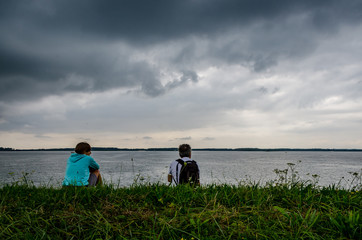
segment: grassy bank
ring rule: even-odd
[[[222,185],[204,186],[193,189],[187,186],[170,187],[162,184],[135,185],[127,188],[117,188],[108,185],[94,188],[78,188],[72,187],[59,189],[46,187],[36,187],[23,184],[6,185],[0,188],[0,239],[161,239],[352,239],[362,239],[362,220],[361,216],[362,196],[361,191],[337,189],[333,187],[318,188],[311,184],[294,183],[296,184],[278,184],[263,186],[249,184],[236,186]]]

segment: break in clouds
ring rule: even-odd
[[[238,1],[204,0],[174,1],[39,1],[1,1],[0,6],[0,128],[4,133],[19,132],[35,135],[39,139],[46,139],[47,135],[83,132],[79,122],[84,122],[84,127],[93,131],[123,135],[119,139],[132,139],[133,133],[140,142],[164,138],[163,133],[170,136],[165,140],[182,139],[211,143],[223,138],[237,140],[237,135],[254,136],[255,142],[243,142],[242,138],[231,146],[258,146],[258,139],[266,135],[271,143],[274,132],[285,143],[290,143],[287,137],[310,132],[319,136],[322,148],[329,145],[342,146],[330,141],[331,135],[340,138],[343,132],[352,135],[349,144],[356,146],[362,143],[354,134],[360,127],[362,120],[361,106],[362,74],[361,66],[362,54],[362,1]],[[308,141],[309,136],[304,139],[300,136],[301,141]],[[266,140],[261,145],[269,145]]]

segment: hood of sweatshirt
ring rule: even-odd
[[[74,163],[88,156],[84,154],[72,153],[70,157],[70,161]]]

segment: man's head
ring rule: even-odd
[[[75,152],[79,154],[86,154],[91,152],[91,146],[86,142],[81,142],[77,144],[75,148]]]
[[[181,144],[179,147],[179,154],[181,158],[186,157],[192,158],[191,157],[191,148],[189,144]]]

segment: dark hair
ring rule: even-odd
[[[191,155],[191,148],[189,144],[181,144],[179,147],[179,154],[181,158],[184,157],[190,157]]]
[[[75,152],[79,154],[83,154],[87,152],[91,151],[91,146],[86,142],[81,142],[77,144],[75,148]]]

